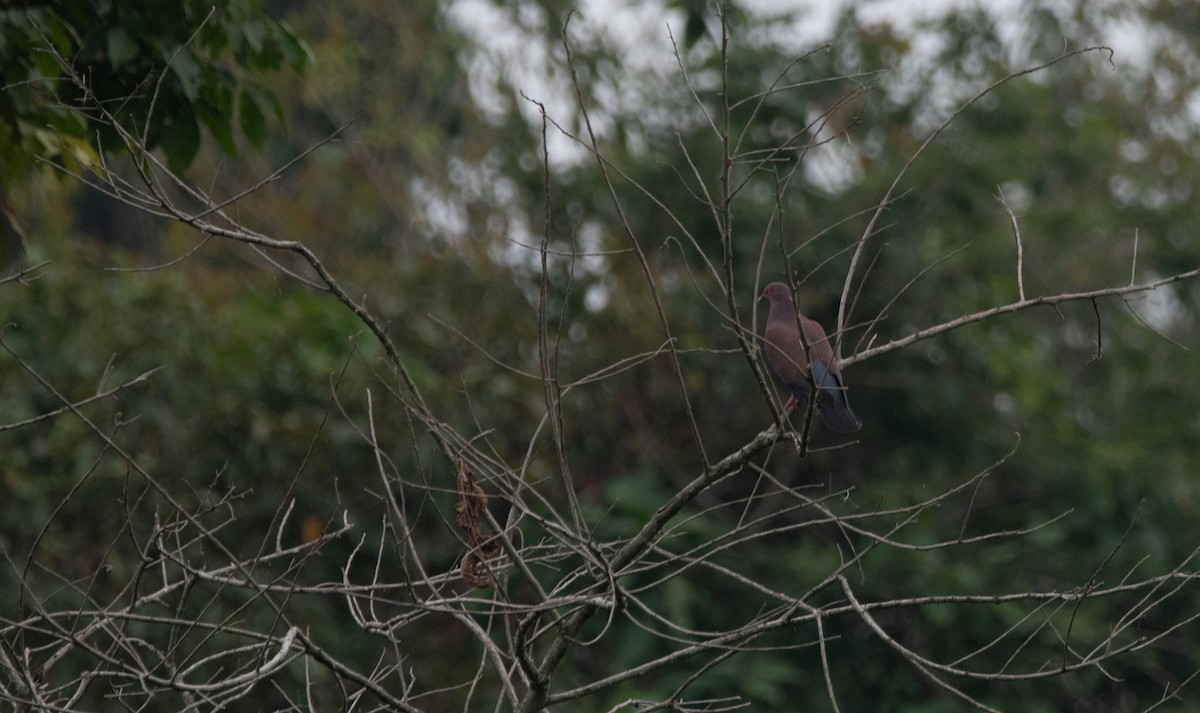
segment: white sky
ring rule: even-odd
[[[500,75],[530,98],[544,104],[550,116],[568,124],[576,114],[574,92],[562,58],[560,42],[544,43],[547,26],[556,34],[563,17],[548,18],[534,3],[520,3],[518,12],[497,9],[489,0],[453,0],[449,10],[450,18],[484,51],[477,53],[470,70],[471,89],[481,106],[495,106],[499,112],[514,102],[536,126],[539,109],[529,101],[500,92],[491,80]],[[570,18],[571,45],[582,48],[591,42],[624,49],[619,71],[631,78],[627,83],[615,78],[617,89],[601,95],[592,116],[598,134],[605,135],[607,112],[635,112],[656,104],[654,98],[637,95],[655,83],[633,82],[632,78],[659,78],[671,82],[679,73],[669,33],[681,37],[685,20],[681,12],[668,9],[662,0],[578,0],[579,11]],[[998,34],[1010,49],[1014,69],[1028,62],[1019,11],[1026,0],[866,0],[742,0],[741,6],[752,13],[774,20],[771,41],[785,51],[798,55],[830,39],[834,23],[844,9],[854,5],[860,22],[886,24],[903,33],[921,23],[961,8],[983,8],[993,20]],[[1111,21],[1105,37],[1094,39],[1114,47],[1117,63],[1147,69],[1149,53],[1157,45],[1147,29],[1132,19]],[[550,138],[551,163],[569,166],[587,153],[556,132]],[[919,63],[937,51],[939,38],[931,33],[914,34],[904,62]],[[1125,8],[1121,0],[1092,0],[1098,11],[1104,7]],[[1052,7],[1058,1],[1065,16],[1071,0],[1038,0],[1039,5]],[[1195,112],[1200,119],[1200,101]]]

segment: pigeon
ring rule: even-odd
[[[816,410],[823,423],[831,430],[840,433],[858,432],[863,424],[850,408],[846,389],[826,333],[818,323],[801,315],[797,322],[797,314],[788,286],[781,282],[774,282],[766,286],[761,298],[769,300],[770,308],[764,335],[766,360],[774,372],[788,387],[792,395],[787,405],[791,406],[794,401],[802,409],[807,408],[810,389],[808,373],[811,364],[812,380],[818,390]],[[798,322],[804,327],[804,343],[800,339]]]

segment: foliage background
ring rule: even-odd
[[[254,230],[308,244],[383,320],[435,412],[509,462],[520,462],[544,409],[537,366],[538,239],[546,212],[552,249],[593,254],[549,261],[550,315],[561,315],[560,374],[568,382],[664,342],[640,269],[594,162],[559,135],[546,194],[536,110],[519,92],[546,103],[566,132],[582,133],[558,36],[568,9],[563,3],[358,2],[223,5],[192,47],[205,68],[195,88],[181,75],[149,143],[218,198],[237,194],[318,141],[340,134],[230,209]],[[1132,57],[1090,53],[1007,83],[962,113],[909,169],[889,206],[843,351],[860,349],[861,324],[880,313],[879,342],[1017,297],[1012,226],[996,195],[1002,191],[1020,219],[1027,295],[1083,290],[1194,269],[1200,252],[1192,227],[1197,176],[1195,21],[1173,3],[1151,3],[1138,11],[1028,2],[1002,20],[975,9],[897,25],[843,12],[822,49],[786,71],[797,87],[730,116],[749,149],[773,146],[849,95],[827,132],[845,136],[749,178],[735,204],[738,304],[750,311],[762,238],[769,235],[763,279],[782,276],[776,230],[792,248],[802,310],[831,326],[853,243],[900,168],[955,105],[1005,74],[1106,39],[1127,22],[1143,40]],[[435,483],[415,520],[426,568],[453,571],[463,543],[453,527],[452,472],[385,390],[381,348],[345,308],[280,271],[247,247],[212,241],[168,269],[131,271],[173,261],[203,240],[190,229],[138,217],[63,176],[96,160],[88,119],[26,89],[32,71],[57,78],[55,66],[18,55],[21,10],[4,10],[0,152],[8,210],[22,225],[27,265],[50,260],[33,278],[0,285],[4,343],[62,393],[82,399],[159,368],[148,380],[85,408],[141,462],[190,502],[227,504],[226,538],[252,552],[262,545],[283,503],[296,499],[289,537],[310,539],[347,516],[377,551],[384,508],[372,451],[362,438],[371,389],[380,439],[399,472]],[[1200,287],[1193,279],[1140,297],[1064,305],[993,318],[847,369],[864,432],[852,444],[799,457],[780,448],[768,465],[784,482],[822,494],[853,489],[834,506],[844,514],[910,504],[955,486],[1019,446],[970,496],[950,501],[904,528],[906,543],[1054,522],[1027,536],[932,551],[877,549],[853,573],[863,598],[1080,587],[1173,568],[1197,548],[1200,373],[1195,354]],[[722,301],[685,237],[719,260],[717,227],[695,201],[689,156],[712,187],[720,150],[691,93],[712,108],[720,91],[719,31],[711,4],[676,2],[666,10],[693,89],[673,66],[635,73],[589,14],[570,20],[580,91],[594,113],[606,159],[632,180],[617,184],[625,217],[642,239],[680,350],[694,425],[664,356],[566,394],[563,419],[575,484],[597,538],[628,537],[677,486],[770,423],[770,413],[726,323],[705,299]],[[20,602],[20,578],[42,597],[67,581],[116,592],[135,563],[128,549],[127,511],[162,505],[78,420],[63,416],[0,432],[0,476],[6,503],[0,540],[11,576],[0,577],[0,602]],[[965,682],[966,689],[1003,710],[1142,710],[1180,688],[1160,711],[1194,708],[1195,630],[1184,629],[1147,652],[1096,671],[1025,683]],[[957,711],[959,704],[877,645],[861,622],[833,621],[834,682],[844,710]],[[761,710],[831,710],[813,646],[733,656],[688,689],[697,698],[737,696]],[[112,70],[121,97],[194,30],[202,13],[197,4],[172,27],[146,26],[147,12],[105,19],[106,43],[56,27],[51,40]],[[952,657],[983,645],[1017,617],[1017,609],[941,606],[880,615],[898,640]],[[768,536],[730,556],[777,589],[801,593],[839,557],[839,533],[818,529]],[[780,39],[796,17],[731,10],[730,96],[760,93],[801,50]],[[754,612],[694,571],[655,591],[650,602],[679,626],[715,628]],[[580,650],[560,675],[576,684],[671,650],[669,641],[621,621],[596,646]],[[465,630],[429,625],[411,635],[418,680],[469,680],[478,657]],[[351,626],[340,598],[310,597],[296,604],[313,637],[359,665],[370,666],[374,639]],[[11,424],[56,409],[60,402],[5,353],[0,355],[0,421]],[[680,548],[721,533],[755,484],[749,472],[706,493]],[[505,53],[468,31],[467,11],[521,29],[539,67],[503,72]],[[573,710],[608,710],[628,699],[667,696],[688,674],[671,668],[573,703]],[[302,573],[309,582],[336,580],[357,536],[332,542]],[[1075,637],[1101,633],[1124,602],[1097,602],[1072,613]],[[1146,632],[1200,612],[1196,592],[1184,587],[1143,626]],[[538,448],[525,479],[557,499],[553,448]],[[460,689],[429,710],[488,706]],[[283,705],[277,691],[254,691],[257,708]],[[32,127],[53,126],[57,143],[38,142]],[[776,175],[798,168],[797,177],[777,196]],[[631,185],[648,186],[673,217]],[[1036,651],[1052,667],[1062,651]],[[854,73],[854,80],[799,83]]]

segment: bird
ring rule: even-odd
[[[766,299],[771,303],[764,333],[766,360],[777,377],[788,386],[791,396],[784,410],[795,402],[802,409],[807,407],[810,389],[808,373],[811,364],[812,380],[817,388],[816,410],[822,421],[830,430],[840,433],[851,433],[861,430],[862,422],[851,409],[842,376],[825,331],[817,322],[797,314],[788,286],[781,282],[772,282],[766,286],[760,299]],[[804,343],[800,338],[797,317],[804,330]]]

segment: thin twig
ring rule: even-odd
[[[1023,301],[1026,299],[1025,294],[1023,278],[1023,247],[1017,219],[1012,209],[1008,203],[1001,187],[997,186],[998,198],[1009,216],[1016,247],[1016,256],[1017,260],[1016,275],[1019,299]]]

